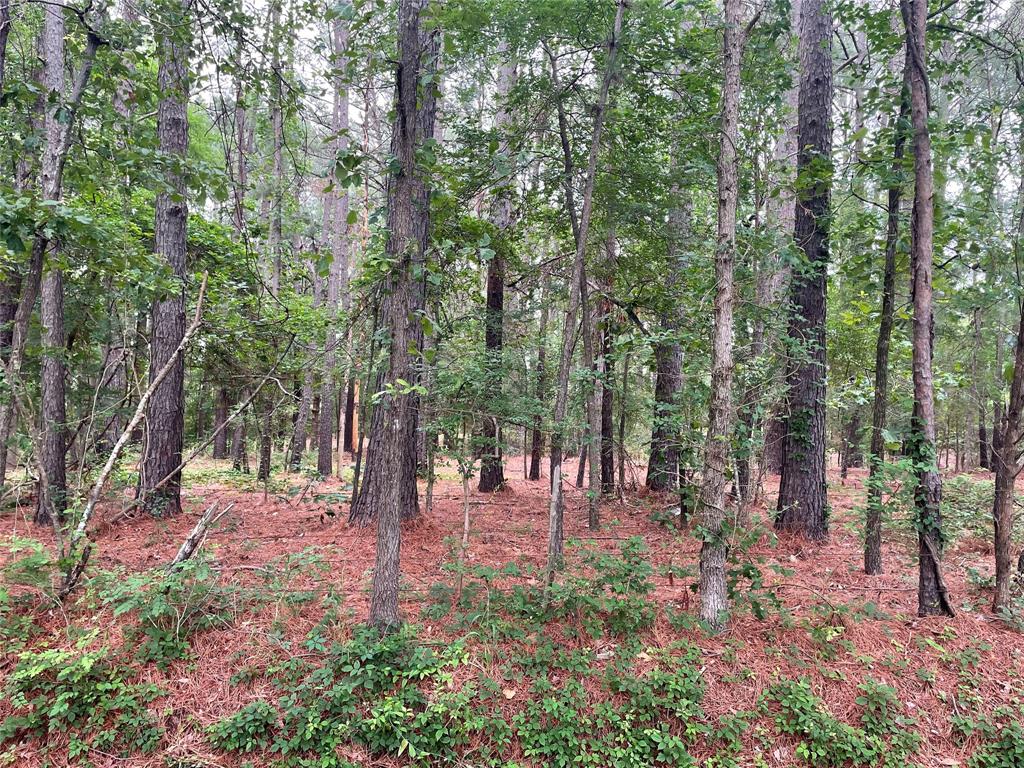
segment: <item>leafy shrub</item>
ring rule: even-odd
[[[98,594],[102,603],[113,606],[115,617],[134,612],[140,624],[128,635],[137,641],[136,656],[140,662],[154,662],[163,669],[173,661],[187,657],[189,650],[189,639],[194,633],[225,623],[238,595],[238,590],[220,585],[208,559],[195,557],[172,569],[160,568],[111,578]]]
[[[775,702],[779,708],[774,717],[776,725],[783,733],[799,736],[803,739],[796,749],[796,755],[812,766],[880,766],[895,768],[907,765],[907,759],[917,747],[920,738],[903,728],[908,722],[891,716],[899,705],[893,689],[873,681],[867,682],[860,687],[862,694],[858,701],[864,709],[862,716],[863,729],[854,727],[836,719],[827,711],[806,680],[783,680],[770,687],[763,698],[763,703]]]
[[[63,735],[69,738],[69,758],[74,760],[91,750],[152,753],[157,747],[162,734],[147,706],[163,693],[154,685],[128,683],[125,678],[125,670],[114,663],[105,648],[90,651],[84,650],[89,638],[83,638],[77,650],[52,649],[20,654],[18,665],[8,679],[4,692],[15,712],[0,723],[0,744],[25,735],[34,736],[49,744]]]
[[[474,690],[449,690],[453,668],[466,660],[465,652],[458,642],[439,650],[415,642],[409,631],[383,637],[369,630],[361,630],[349,642],[332,646],[318,665],[294,657],[266,670],[281,693],[276,702],[255,701],[209,728],[210,742],[220,749],[247,752],[263,748],[280,755],[283,765],[334,765],[337,746],[351,742],[361,743],[374,752],[403,756],[419,761],[449,760],[472,733],[487,728],[495,730],[494,721],[481,715],[473,708]],[[428,696],[420,686],[430,686],[434,692]]]

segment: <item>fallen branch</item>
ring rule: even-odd
[[[229,511],[234,505],[233,501],[217,514],[217,502],[214,502],[205,512],[182,544],[174,558],[168,566],[169,571],[188,560],[202,544],[205,539],[209,526],[215,523]]]
[[[169,374],[201,325],[202,311],[208,280],[208,273],[204,273],[200,288],[193,320],[175,351],[164,366],[160,369],[140,398],[135,412],[112,449],[110,454],[91,490],[77,527],[70,538],[68,549],[69,565],[59,596],[64,599],[75,587],[81,576],[92,545],[86,542],[80,554],[76,555],[76,549],[84,537],[89,521],[102,492],[133,431],[143,419],[149,402],[157,388]]]

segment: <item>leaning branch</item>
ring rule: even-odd
[[[199,292],[194,318],[174,353],[156,375],[140,398],[135,412],[112,449],[105,464],[92,487],[77,527],[71,537],[69,545],[69,554],[73,554],[78,544],[84,536],[90,519],[102,492],[133,431],[143,420],[147,406],[155,391],[172,370],[201,325],[203,303],[208,281],[208,273],[204,273]],[[68,571],[60,596],[66,596],[75,586],[83,570],[76,565]],[[90,547],[86,544],[79,558],[81,564],[87,559]]]

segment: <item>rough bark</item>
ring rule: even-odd
[[[778,529],[794,532],[814,541],[825,540],[828,530],[825,467],[825,360],[826,273],[829,258],[828,219],[830,214],[831,108],[833,89],[831,49],[832,25],[830,10],[824,0],[803,0],[799,40],[800,64],[797,145],[798,190],[793,237],[804,258],[791,280],[790,299],[793,308],[788,327],[788,338],[800,350],[787,360],[787,409],[780,488],[775,525]]]
[[[63,274],[59,264],[56,244],[51,242],[46,255],[51,261],[42,282],[41,299],[42,342],[41,385],[42,468],[40,482],[45,478],[48,488],[40,489],[34,521],[40,525],[52,526],[55,518],[62,519],[66,506],[66,424],[64,294]],[[65,97],[64,57],[65,20],[63,8],[55,6],[44,6],[43,57],[43,84],[48,95],[47,104],[60,105]],[[62,130],[55,110],[48,109],[46,115],[46,145],[59,146]]]
[[[876,344],[871,439],[869,453],[869,476],[867,484],[867,505],[864,557],[865,573],[875,575],[882,573],[883,564],[881,548],[883,508],[882,504],[883,464],[885,457],[884,431],[886,426],[889,391],[889,352],[894,321],[896,256],[898,244],[900,210],[903,191],[902,170],[906,139],[905,125],[909,112],[908,74],[910,69],[905,66],[904,86],[901,92],[899,114],[893,126],[892,181],[888,190],[884,272],[880,322]]]
[[[349,199],[347,188],[341,189],[336,182],[334,188],[323,204],[332,207],[329,230],[325,235],[331,244],[332,258],[328,279],[326,303],[327,315],[327,335],[325,339],[320,397],[320,412],[318,420],[318,473],[324,477],[330,477],[333,467],[333,441],[337,409],[335,380],[339,339],[335,324],[340,296],[347,293],[349,261],[348,222]],[[333,86],[334,96],[333,125],[335,136],[335,151],[339,156],[347,152],[349,144],[349,94],[344,70],[349,42],[349,27],[346,21],[336,18],[332,23],[332,45],[334,73]]]
[[[433,83],[419,84],[435,71],[440,42],[438,32],[425,30],[420,19],[428,0],[400,0],[398,11],[398,54],[391,149],[394,170],[387,177],[388,234],[385,251],[393,265],[388,277],[382,311],[390,339],[388,366],[372,417],[365,480],[350,514],[356,522],[377,519],[377,543],[369,622],[385,632],[399,625],[398,597],[400,569],[401,519],[418,514],[415,452],[419,402],[418,392],[402,382],[415,385],[418,380],[418,360],[423,334],[420,315],[424,308],[423,276],[429,221],[429,177],[416,161],[419,148],[433,136],[437,96]]]
[[[310,431],[310,422],[315,400],[314,393],[314,367],[308,361],[304,368],[302,376],[302,384],[295,419],[289,455],[289,465],[293,472],[300,468],[303,455],[305,451]],[[311,269],[312,274],[313,308],[317,309],[321,302],[321,281],[317,275],[315,267]],[[313,418],[313,434],[318,434],[319,414]]]
[[[933,266],[934,190],[931,159],[931,144],[928,123],[928,83],[926,65],[926,27],[928,10],[926,0],[900,0],[907,38],[915,187],[911,223],[911,292],[913,308],[912,335],[912,354],[914,403],[911,424],[911,455],[917,467],[917,481],[914,493],[919,544],[918,612],[920,616],[953,614],[941,575],[942,532],[941,509],[941,479],[937,465],[936,442],[936,423],[932,366],[933,340],[933,299],[932,278]]]
[[[741,25],[742,0],[726,0],[724,9],[723,52],[723,76],[720,123],[720,141],[717,165],[717,240],[715,256],[715,290],[708,431],[705,446],[699,506],[702,539],[699,566],[700,573],[701,619],[714,630],[722,628],[728,607],[726,573],[728,546],[726,526],[726,472],[732,426],[734,267],[736,251],[736,223],[738,196],[738,158],[740,75],[744,31]]]
[[[169,373],[156,389],[146,409],[146,439],[138,492],[146,510],[153,515],[174,515],[180,511],[180,471],[158,489],[152,489],[179,465],[182,456],[184,424],[184,357],[177,351],[185,333],[185,300],[187,223],[186,180],[183,170],[188,146],[188,125],[187,108],[190,84],[188,74],[190,28],[190,4],[188,0],[169,14],[166,25],[161,24],[157,42],[159,55],[158,82],[160,97],[158,105],[157,128],[160,151],[172,161],[164,172],[168,189],[157,195],[155,206],[155,252],[168,265],[178,285],[153,305],[150,353],[150,380],[174,355],[178,355]]]

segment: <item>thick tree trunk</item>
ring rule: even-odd
[[[247,414],[243,412],[235,422],[231,440],[231,448],[232,470],[247,473],[249,472],[249,466],[247,448],[247,433],[246,424]],[[244,402],[248,397],[248,392],[242,389],[240,401]]]
[[[816,541],[825,540],[828,531],[825,466],[825,325],[831,178],[831,106],[833,91],[831,48],[832,34],[831,14],[825,0],[804,0],[801,6],[797,168],[799,193],[796,205],[794,238],[803,255],[803,262],[793,276],[791,286],[792,311],[787,336],[801,350],[787,362],[787,411],[776,527]]]
[[[330,217],[325,210],[325,221],[330,220],[329,231],[324,233],[331,243],[332,260],[328,278],[326,304],[328,325],[325,342],[320,397],[320,411],[318,421],[318,473],[323,477],[330,477],[333,467],[333,437],[338,409],[336,397],[337,386],[335,382],[339,336],[335,324],[340,296],[347,293],[349,262],[348,220],[349,200],[347,189],[340,188],[336,183],[331,194],[324,197],[324,206],[331,206]],[[334,101],[333,125],[336,138],[335,151],[340,156],[347,152],[349,145],[349,95],[344,72],[349,43],[349,23],[339,18],[332,22],[332,50],[335,75],[333,79]]]
[[[700,553],[700,618],[713,630],[722,628],[728,608],[726,572],[728,545],[726,527],[726,472],[732,426],[734,271],[736,248],[736,222],[738,198],[738,160],[740,73],[743,47],[742,0],[725,0],[723,41],[723,77],[720,125],[720,142],[717,166],[717,241],[715,259],[715,289],[708,432],[705,446],[699,506],[703,541]]]
[[[36,524],[51,526],[55,517],[62,518],[66,507],[66,426],[64,292],[63,274],[57,263],[51,263],[43,279],[41,310],[43,352],[41,378],[42,465],[41,482],[44,477],[49,488],[40,489],[35,517]],[[43,83],[48,94],[48,104],[61,105],[65,96],[64,55],[65,22],[64,9],[56,6],[44,6],[43,54],[44,58]],[[62,130],[55,113],[48,109],[46,120],[47,145],[59,146]],[[57,256],[55,243],[47,249],[50,256]]]
[[[401,519],[418,514],[415,453],[419,400],[417,392],[402,383],[416,384],[423,333],[420,315],[424,307],[423,277],[429,222],[429,180],[417,163],[417,155],[424,142],[433,137],[437,95],[431,76],[436,70],[440,32],[426,30],[421,24],[421,17],[428,0],[400,0],[398,11],[398,56],[391,151],[394,170],[387,177],[388,234],[385,251],[392,264],[382,311],[390,337],[388,366],[371,421],[366,478],[350,514],[356,522],[377,519],[377,543],[369,622],[384,632],[400,625],[398,602],[400,567]]]
[[[168,266],[179,285],[153,305],[149,371],[150,381],[176,353],[185,332],[186,317],[185,284],[187,277],[186,252],[187,228],[186,178],[177,164],[170,164],[164,173],[170,191],[161,192],[156,198],[155,251]],[[169,374],[158,386],[147,406],[145,451],[140,473],[139,495],[147,512],[156,515],[173,515],[180,511],[180,463],[182,454],[184,423],[184,357],[179,354]],[[158,104],[157,129],[160,151],[178,163],[185,164],[188,145],[188,124],[187,109],[190,85],[188,75],[190,29],[189,2],[175,8],[158,38],[160,99]]]
[[[531,441],[531,456],[529,474],[529,479],[534,481],[541,480],[541,463],[543,447],[542,417],[539,410],[544,404],[547,386],[546,343],[549,308],[548,304],[550,275],[548,271],[544,269],[541,276],[540,300],[541,304],[538,337],[535,399],[537,403],[538,411],[534,418]]]
[[[485,325],[485,345],[488,411],[483,418],[483,453],[480,470],[479,491],[492,493],[505,485],[498,419],[496,412],[501,396],[503,377],[503,341],[505,270],[504,243],[499,243],[487,265]],[[497,158],[504,158],[504,164],[508,165],[510,154],[507,134],[513,117],[510,111],[509,98],[516,81],[515,62],[503,61],[499,72],[496,96],[497,108],[493,127],[498,134],[499,146]],[[502,234],[512,225],[512,187],[509,179],[504,179],[494,192],[491,214],[491,221]],[[499,46],[499,56],[509,56],[505,43]]]
[[[871,441],[870,446],[864,560],[865,573],[875,575],[882,573],[883,564],[881,548],[883,507],[882,501],[883,467],[885,456],[884,430],[886,426],[889,391],[889,353],[894,320],[896,255],[898,244],[900,210],[903,191],[902,170],[906,139],[906,121],[909,114],[909,61],[905,65],[904,85],[901,91],[899,112],[893,126],[893,153],[891,166],[892,180],[888,190],[884,272],[880,322],[876,346]]]
[[[941,575],[942,530],[941,525],[941,481],[936,462],[936,424],[932,368],[933,336],[933,299],[932,278],[933,264],[934,192],[931,159],[931,145],[928,124],[928,84],[926,66],[926,28],[928,11],[926,0],[900,0],[907,36],[911,115],[913,139],[915,191],[911,223],[911,291],[913,307],[912,344],[914,403],[911,426],[911,454],[919,469],[915,491],[916,521],[919,539],[919,564],[918,611],[920,616],[953,614]]]
[[[215,408],[214,428],[216,432],[214,439],[212,458],[217,459],[228,459],[228,431],[226,425],[230,409],[230,397],[226,386],[219,386],[217,392],[217,398]]]

